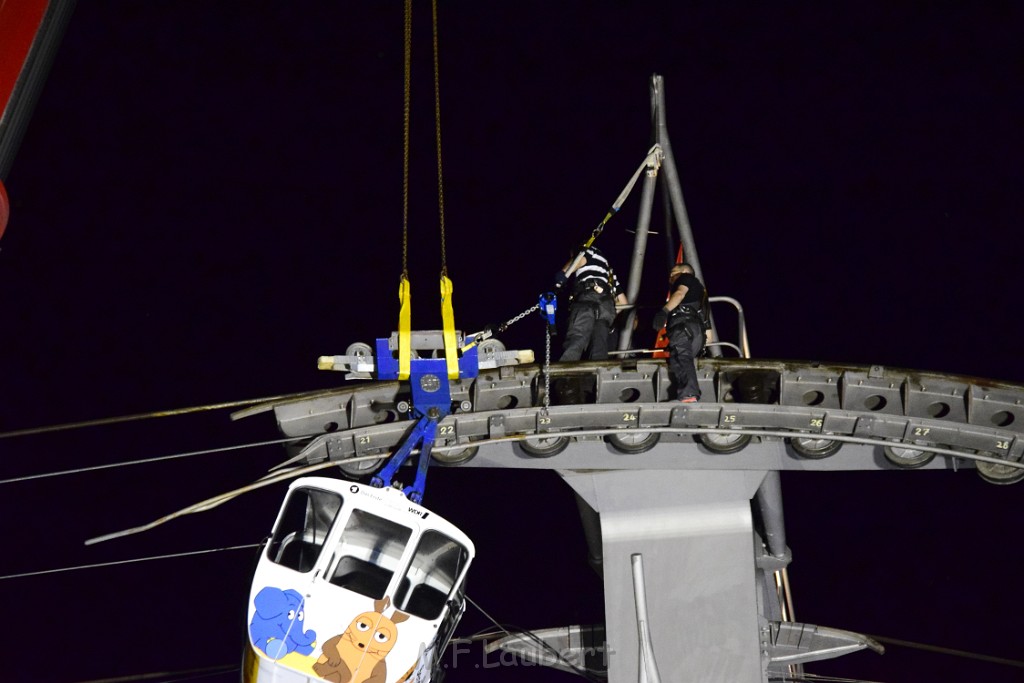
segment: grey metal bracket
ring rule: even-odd
[[[884,647],[876,641],[865,635],[832,628],[794,622],[770,622],[763,630],[763,643],[768,654],[768,671],[779,671],[789,666],[838,657],[847,654],[866,649],[872,650],[880,654],[884,654]]]

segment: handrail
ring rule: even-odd
[[[717,303],[721,302],[731,304],[737,311],[739,342],[740,357],[747,358],[751,357],[743,308],[739,302],[734,298],[726,296],[715,296],[708,299],[709,303]],[[725,344],[722,342],[714,342],[717,344]]]

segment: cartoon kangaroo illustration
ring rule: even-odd
[[[396,610],[389,619],[382,613],[390,605],[390,598],[386,596],[382,599],[374,601],[374,611],[361,613],[352,621],[344,633],[328,639],[322,647],[322,654],[312,668],[318,676],[333,683],[385,683],[388,667],[384,660],[395,644],[398,634],[396,625],[408,619],[410,615]]]

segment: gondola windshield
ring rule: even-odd
[[[342,497],[337,493],[307,488],[301,488],[293,491],[287,500],[268,548],[267,557],[276,563],[300,572],[310,572],[321,551],[335,518],[342,507]]]
[[[363,510],[354,509],[340,539],[336,553],[338,560],[331,574],[330,583],[374,599],[383,598],[399,564],[413,530]]]
[[[424,619],[435,619],[440,616],[446,600],[468,560],[468,554],[465,548],[444,534],[436,531],[425,531],[421,537],[409,569],[396,594],[396,605],[399,609]]]

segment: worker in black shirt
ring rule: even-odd
[[[685,262],[674,266],[670,272],[670,295],[665,305],[656,315],[654,321],[655,331],[667,326],[669,356],[668,365],[671,378],[676,388],[676,398],[683,402],[697,402],[701,396],[696,373],[696,358],[704,346],[707,332],[703,312],[705,304],[705,287],[695,275],[693,267]]]
[[[588,358],[592,360],[603,360],[608,358],[609,339],[612,325],[616,316],[615,304],[626,304],[627,300],[618,280],[607,259],[596,247],[590,246],[585,249],[559,271],[556,277],[556,286],[560,288],[572,277],[573,282],[568,321],[561,362],[580,360],[585,352],[589,350]]]

